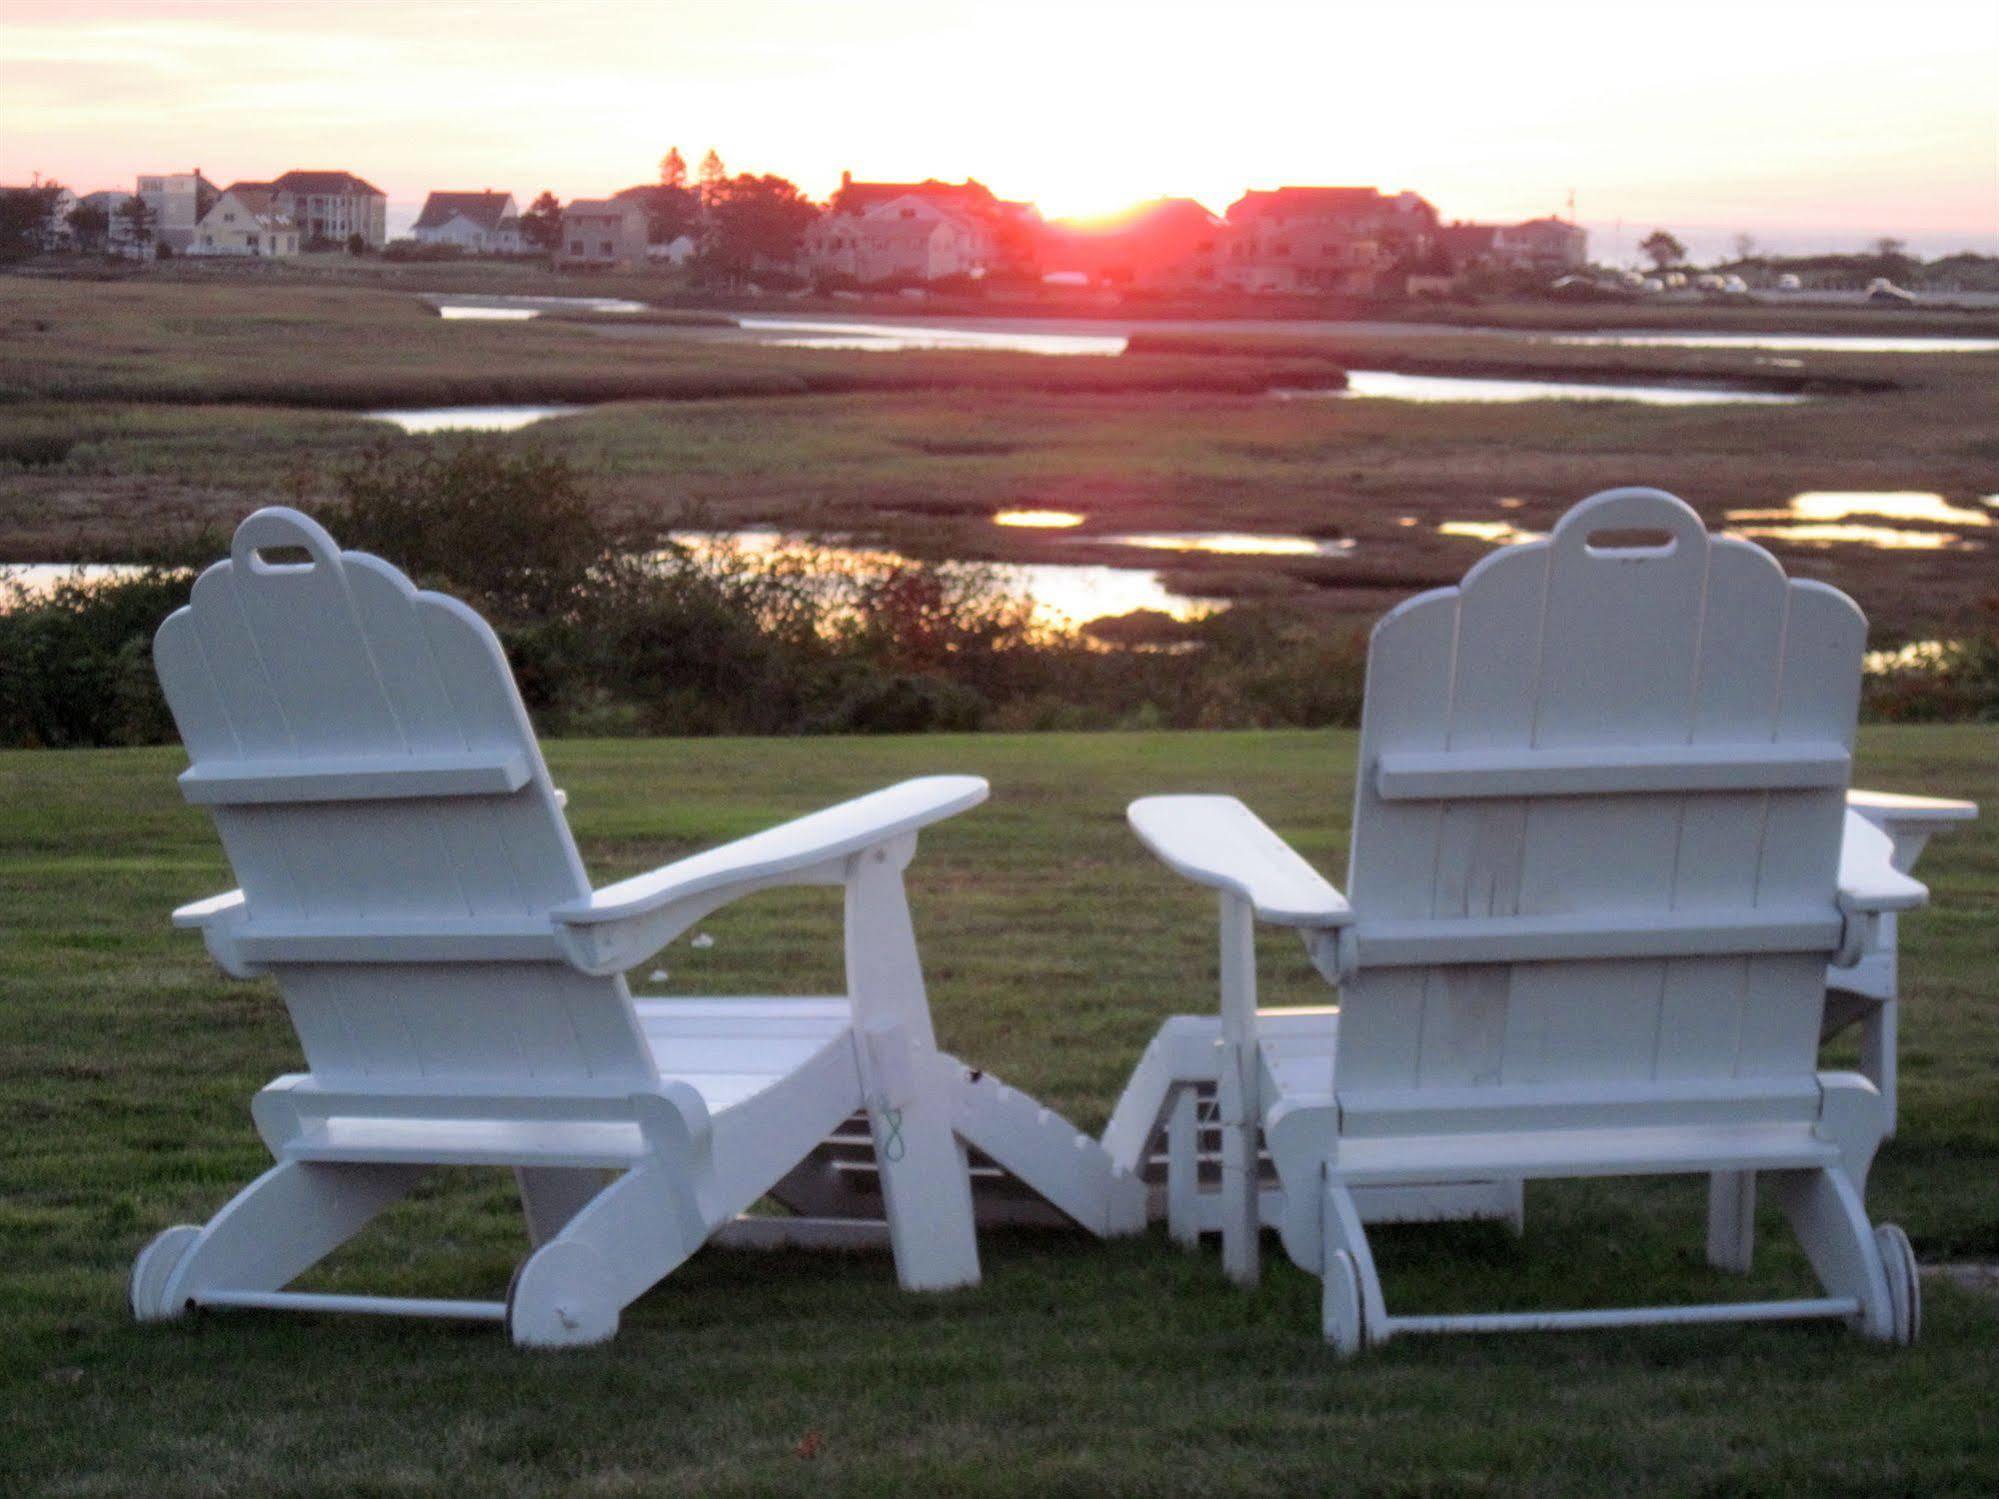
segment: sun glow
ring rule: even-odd
[[[229,0],[9,0],[0,23],[0,180],[41,172],[82,190],[128,183],[134,173],[201,166],[218,181],[328,165],[358,171],[406,205],[433,189],[487,186],[586,197],[650,179],[664,150],[677,142],[693,162],[714,142],[731,168],[780,172],[824,198],[848,168],[863,179],[979,178],[1003,196],[1033,200],[1049,218],[1110,216],[1169,193],[1222,209],[1246,187],[1346,182],[1422,192],[1449,217],[1523,217],[1562,209],[1573,187],[1583,219],[1845,237],[1952,238],[1944,248],[1998,248],[1991,186],[1999,166],[1999,96],[1990,87],[1999,13],[1987,0],[1905,0],[1893,26],[1842,0],[1812,8],[1688,5],[1668,17],[1614,24],[1583,0],[1445,7],[1432,29],[1400,9],[1239,0],[1231,9],[1166,0],[1144,7],[889,1],[858,8],[775,0],[696,6],[595,5],[551,8],[489,0],[408,9],[315,0],[252,7]]]

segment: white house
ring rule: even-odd
[[[487,190],[476,192],[430,192],[412,231],[413,239],[426,244],[454,245],[471,253],[516,254],[523,250],[517,203],[512,194]]]
[[[146,230],[153,242],[176,253],[187,251],[195,241],[197,226],[219,196],[219,190],[197,169],[186,173],[138,175],[134,194],[144,202],[148,211]]]
[[[195,228],[194,239],[184,253],[197,256],[237,256],[286,257],[298,254],[300,237],[296,223],[279,208],[278,197],[269,183],[240,182],[226,189]]]

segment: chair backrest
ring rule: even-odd
[[[230,558],[207,569],[155,638],[155,666],[192,764],[181,780],[187,799],[210,809],[246,902],[230,940],[245,961],[276,976],[312,1072],[326,1083],[623,1091],[652,1074],[648,1051],[622,980],[585,977],[562,961],[547,910],[588,893],[584,870],[497,637],[479,615],[455,599],[417,590],[399,570],[370,555],[341,551],[322,527],[295,510],[268,507],[248,517],[234,535]]]
[[[1568,1096],[1584,1117],[1593,1100],[1808,1092],[1817,1049],[1826,955],[1841,943],[1836,877],[1866,623],[1850,599],[1823,584],[1789,580],[1765,550],[1733,536],[1710,536],[1691,508],[1660,490],[1624,489],[1599,494],[1572,508],[1547,539],[1504,548],[1475,565],[1461,585],[1413,598],[1378,624],[1370,648],[1349,875],[1357,972],[1343,987],[1336,1084],[1344,1108],[1425,1109],[1426,1103],[1541,1102],[1519,1118],[1559,1124],[1546,1101]]]

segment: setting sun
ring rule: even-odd
[[[1887,231],[1934,250],[1999,247],[1999,105],[1990,81],[1999,7],[1932,0],[1902,7],[1888,26],[1870,6],[1683,6],[1645,23],[1641,44],[1584,4],[1404,8],[1244,2],[1221,12],[1190,5],[743,4],[720,9],[611,4],[565,7],[556,26],[539,7],[491,3],[397,12],[316,1],[255,8],[214,0],[167,5],[106,0],[12,0],[0,20],[6,86],[0,108],[0,179],[26,181],[33,172],[92,189],[144,168],[260,178],[336,155],[409,208],[441,184],[589,196],[650,179],[665,148],[719,149],[731,168],[782,173],[822,198],[848,169],[863,179],[976,178],[1054,218],[1101,217],[1165,194],[1192,197],[1218,212],[1244,189],[1299,181],[1419,189],[1453,218],[1530,217],[1566,207],[1604,234],[1618,221],[1849,247]]]

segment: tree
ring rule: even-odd
[[[104,249],[111,223],[110,215],[103,209],[89,203],[81,203],[68,215],[67,223],[77,242],[79,248],[87,251]]]
[[[1735,257],[1738,262],[1748,261],[1754,254],[1756,247],[1756,241],[1753,235],[1743,232],[1735,235],[1733,242]]]
[[[795,258],[804,232],[820,212],[796,185],[780,176],[743,174],[716,183],[708,200],[711,234],[703,259],[732,282],[746,279],[759,260],[788,263]]]
[[[1906,252],[1906,242],[1900,239],[1891,237],[1882,237],[1873,242],[1872,253],[1877,259],[1887,260],[1904,258]]]
[[[33,187],[9,190],[0,194],[0,260],[17,260],[29,258],[47,248],[57,199],[62,190],[57,183],[44,183]]]
[[[686,162],[679,149],[676,145],[670,148],[659,164],[659,181],[661,186],[672,189],[682,189],[686,187],[688,172]]]
[[[135,195],[126,200],[117,211],[127,225],[128,235],[132,242],[142,247],[150,243],[153,238],[152,212],[143,198]]]
[[[1663,270],[1675,264],[1684,262],[1687,252],[1685,245],[1676,237],[1663,229],[1656,229],[1638,244],[1639,250],[1654,262],[1656,269]]]
[[[520,216],[520,233],[525,243],[545,251],[556,249],[560,241],[562,213],[561,203],[552,192],[545,190],[536,197],[527,211]]]
[[[713,208],[717,193],[727,182],[727,171],[717,150],[711,147],[702,160],[699,171],[699,192],[703,206]]]
[[[697,233],[701,224],[702,204],[695,192],[685,187],[661,183],[636,186],[621,190],[613,195],[615,199],[638,202],[645,209],[648,229],[648,243],[656,245],[668,244],[682,235]]]

